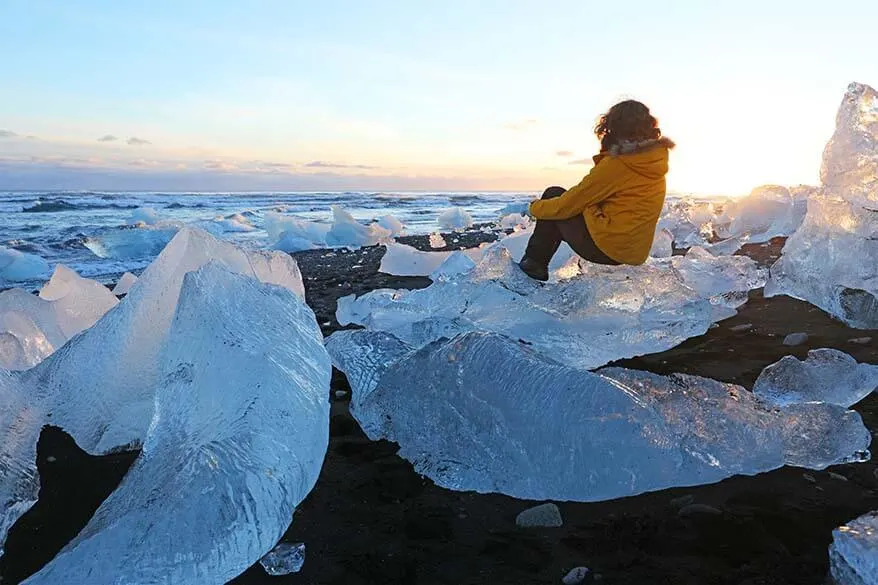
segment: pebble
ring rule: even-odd
[[[578,585],[586,582],[591,573],[587,567],[581,566],[571,569],[562,579],[562,583],[565,585]]]
[[[849,481],[847,477],[841,474],[833,472],[829,472],[829,476],[833,479],[834,479],[847,482],[848,481]]]
[[[816,478],[812,475],[807,473],[803,473],[802,476],[805,480],[811,483],[815,483],[817,482]]]
[[[806,342],[809,337],[807,333],[801,332],[793,333],[786,336],[783,341],[783,345],[788,346],[797,346],[802,344]]]
[[[730,328],[730,331],[735,332],[747,331],[753,328],[753,324],[751,323],[744,323],[746,324],[742,324],[734,326]]]
[[[849,343],[855,344],[864,345],[868,344],[872,342],[872,337],[859,337],[857,338],[853,338],[848,340]]]
[[[335,391],[335,394],[336,398],[344,398],[347,394],[347,392],[343,390],[337,390],[339,391]]]
[[[522,511],[516,518],[516,525],[520,527],[561,527],[563,522],[559,508],[553,503],[547,503]]]
[[[46,461],[50,463],[53,463],[57,461],[57,458],[54,456],[49,455],[51,456],[47,456]]]
[[[670,501],[670,505],[675,508],[682,508],[686,506],[694,503],[694,496],[690,494],[688,494],[675,498]]]
[[[678,512],[679,517],[684,518],[699,515],[711,515],[716,516],[722,514],[722,511],[714,507],[704,504],[693,503],[683,507]]]

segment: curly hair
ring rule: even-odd
[[[627,100],[618,103],[611,107],[605,114],[601,115],[594,129],[595,134],[601,143],[601,150],[606,151],[615,145],[629,141],[640,141],[660,138],[662,134],[656,118],[652,116],[648,107],[639,101]]]

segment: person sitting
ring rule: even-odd
[[[519,266],[529,277],[542,281],[548,280],[548,265],[562,242],[566,242],[576,254],[587,261],[607,265],[640,265],[648,258],[658,220],[663,207],[666,190],[665,178],[669,167],[669,151],[676,145],[663,135],[656,119],[645,105],[637,101],[628,100],[616,104],[601,116],[594,130],[601,144],[601,152],[593,157],[594,166],[579,184],[567,190],[557,186],[546,189],[541,198],[530,203],[528,210],[536,225]]]

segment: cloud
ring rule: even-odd
[[[127,140],[127,144],[131,146],[140,146],[153,144],[149,141],[141,138],[136,137],[132,137]]]
[[[575,154],[571,151],[567,150],[557,150],[555,154],[560,157],[569,157]]]
[[[116,136],[109,134],[107,134],[97,139],[98,142],[113,142],[118,140],[120,139]],[[130,140],[128,144],[131,144]]]
[[[378,168],[376,167],[367,165],[355,164],[344,164],[321,161],[313,161],[304,165],[305,167],[312,168],[339,169],[349,169],[370,170]]]
[[[18,134],[14,132],[7,130],[0,129],[0,138],[13,138],[18,136]]]
[[[572,160],[567,163],[570,165],[589,165],[593,164],[593,160],[589,158],[583,158],[585,159],[580,159]]]
[[[503,128],[510,130],[519,131],[528,129],[534,127],[540,123],[535,119],[526,119],[526,120],[504,124]]]
[[[225,172],[238,170],[238,168],[235,164],[219,160],[207,160],[203,162],[203,168],[208,170],[221,171]]]

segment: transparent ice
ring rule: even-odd
[[[101,283],[80,276],[74,271],[59,263],[48,283],[40,290],[39,297],[52,303],[58,318],[58,325],[66,337],[70,338],[91,326],[108,311],[117,305],[118,301],[112,292]]]
[[[374,223],[367,226],[360,223],[348,212],[338,206],[332,206],[333,223],[326,235],[326,244],[330,247],[339,247],[356,248],[374,245],[387,241],[391,238],[391,230],[383,228],[379,223]]]
[[[139,224],[135,226],[109,228],[96,235],[88,237],[83,244],[99,258],[129,260],[151,258],[158,254],[173,238],[180,229],[180,225],[167,225],[163,223],[152,225]]]
[[[702,251],[670,259],[653,261],[638,267],[611,267],[575,261],[556,271],[569,276],[544,285],[525,276],[513,262],[503,244],[487,248],[477,266],[466,273],[435,281],[430,287],[413,291],[380,289],[357,298],[340,298],[336,317],[341,325],[353,323],[373,329],[391,332],[410,345],[421,346],[434,340],[470,330],[492,331],[525,341],[551,358],[576,367],[593,368],[621,358],[665,350],[690,337],[704,334],[712,323],[735,314],[735,308],[745,301],[748,290],[763,285],[762,273],[749,258],[740,256],[717,258]]]
[[[381,221],[393,223],[394,218],[387,216],[380,221],[367,225],[360,223],[348,212],[339,206],[331,206],[333,221],[329,224],[307,221],[273,212],[266,213],[264,225],[274,249],[290,252],[326,247],[355,249],[364,246],[371,246],[390,241],[396,224],[389,227],[382,227]]]
[[[222,585],[242,572],[267,553],[288,528],[294,509],[316,483],[328,443],[330,363],[312,312],[294,292],[230,271],[216,262],[185,275],[171,329],[162,347],[155,393],[155,413],[140,455],[118,488],[103,502],[85,528],[44,568],[24,582],[28,585],[66,583],[113,585],[124,583],[172,583],[182,585]]]
[[[742,387],[687,375],[664,376],[612,367],[595,373],[564,365],[538,353],[524,343],[496,334],[468,333],[416,349],[387,333],[357,330],[334,333],[326,344],[335,365],[347,374],[352,390],[352,412],[370,439],[386,439],[400,444],[400,455],[442,487],[464,491],[498,492],[525,499],[595,501],[622,497],[669,487],[708,484],[736,474],[755,474],[788,465],[820,469],[835,463],[864,460],[872,437],[857,413],[831,404],[766,405]]]
[[[378,220],[377,224],[382,228],[389,231],[391,237],[395,237],[401,234],[404,229],[404,224],[399,219],[392,215],[385,215]]]
[[[437,218],[437,222],[440,228],[457,231],[471,227],[473,224],[472,216],[464,209],[459,207],[454,207],[442,211]]]
[[[299,572],[304,564],[305,560],[306,547],[304,543],[280,543],[259,561],[261,565],[267,574],[274,576],[280,576]]]
[[[0,403],[3,407],[0,423],[0,515],[0,542],[5,539],[6,530],[36,499],[39,483],[35,468],[36,444],[42,426],[49,422],[67,431],[84,450],[96,455],[142,444],[154,412],[155,393],[161,379],[159,355],[165,345],[178,302],[185,274],[214,261],[228,269],[267,283],[279,285],[304,298],[301,275],[295,262],[288,254],[246,251],[191,227],[182,230],[143,273],[125,298],[93,326],[80,334],[35,367],[0,379]],[[244,299],[240,298],[238,312],[247,309]]]
[[[674,237],[672,232],[665,228],[657,228],[654,237],[652,246],[650,251],[649,256],[655,258],[667,258],[673,256],[673,247]]]
[[[787,241],[781,258],[772,266],[770,279],[765,289],[766,296],[785,294],[807,301],[821,308],[852,327],[868,329],[878,327],[878,92],[868,86],[854,83],[848,87],[837,116],[835,133],[825,148],[821,172],[822,192],[808,197],[807,214],[801,227]]]
[[[850,355],[834,349],[823,348],[809,351],[806,360],[801,361],[794,356],[786,356],[763,370],[754,385],[753,392],[766,402],[782,405],[799,402],[825,402],[847,407],[852,406],[870,394],[878,388],[878,365],[860,364]]]
[[[724,216],[727,224],[718,225],[717,234],[723,238],[741,238],[750,243],[762,243],[779,236],[788,236],[795,232],[804,218],[805,212],[804,202],[806,198],[795,198],[788,188],[777,185],[767,185],[755,188],[749,195],[729,204],[725,210]]]
[[[833,531],[833,541],[829,548],[830,572],[837,585],[878,585],[878,511],[873,511],[842,526]]]

